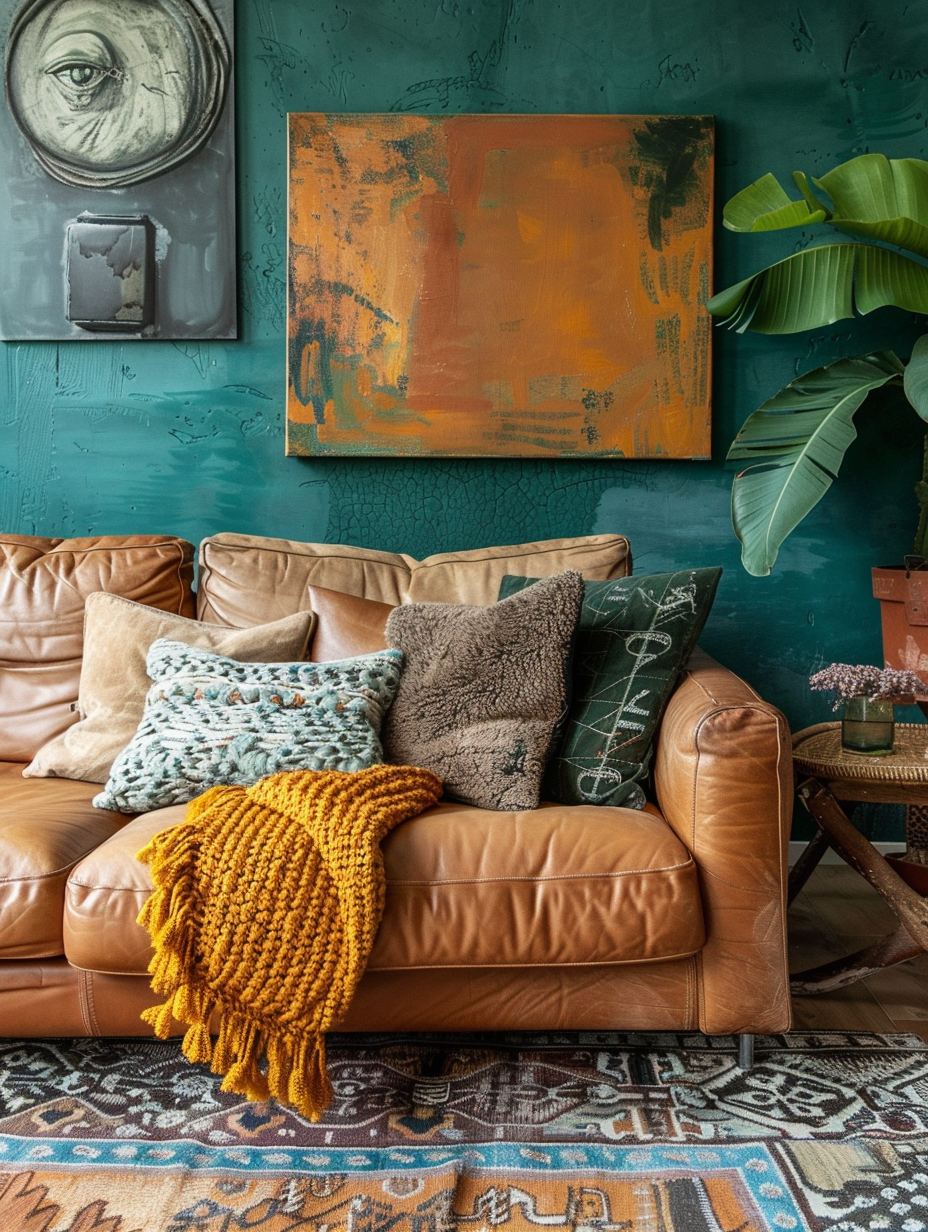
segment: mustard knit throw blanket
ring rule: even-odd
[[[188,1026],[182,1046],[188,1060],[210,1062],[214,1073],[225,1075],[221,1088],[261,1101],[272,1096],[317,1121],[333,1094],[326,1071],[324,1032],[340,1022],[364,970],[383,912],[385,881],[380,843],[392,829],[438,801],[442,781],[424,769],[378,765],[358,772],[300,771],[277,773],[249,787],[215,787],[190,803],[184,822],[156,836],[137,856],[150,866],[155,887],[138,920],[149,930],[156,952],[150,966],[153,988],[167,1000],[141,1015],[162,1039],[170,1033],[172,1016]],[[219,1037],[212,1041],[208,1024],[215,1013]]]

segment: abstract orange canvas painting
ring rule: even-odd
[[[293,114],[289,119],[288,454],[307,456],[334,455],[701,458],[710,453],[710,337],[705,303],[710,293],[713,144],[712,118],[699,116],[373,115]]]

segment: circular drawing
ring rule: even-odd
[[[14,19],[7,50],[6,85],[10,109],[42,166],[56,178],[68,184],[104,188],[128,185],[164,173],[194,152],[206,140],[221,112],[229,67],[228,52],[223,33],[205,0],[28,0]]]

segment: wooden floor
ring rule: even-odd
[[[842,865],[819,865],[789,911],[790,961],[792,971],[802,970],[858,950],[897,926],[894,915],[878,893],[852,869]],[[795,1028],[854,1029],[881,1032],[914,1032],[928,1041],[928,953],[836,992],[814,997],[793,998]]]

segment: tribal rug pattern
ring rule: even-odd
[[[251,1104],[219,1091],[219,1078],[183,1059],[177,1041],[101,1040],[0,1041],[0,1229],[4,1232],[246,1232],[525,1232],[539,1227],[587,1232],[802,1232],[928,1232],[928,1046],[913,1036],[829,1032],[760,1037],[753,1071],[737,1069],[733,1040],[696,1035],[565,1032],[490,1036],[331,1036],[328,1062],[336,1098],[318,1125],[276,1104]]]

